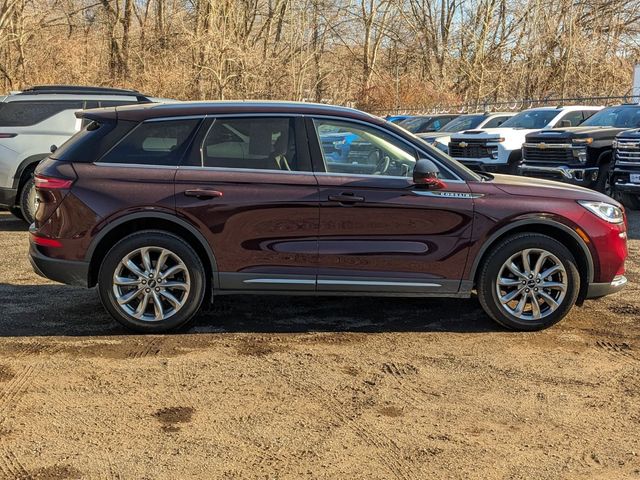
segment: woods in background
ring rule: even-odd
[[[426,107],[437,104],[557,96],[625,95],[630,89],[633,63],[640,62],[640,1],[634,0],[121,0],[0,0],[0,91],[14,90],[37,84],[67,83],[135,88],[148,94],[181,99],[280,99],[322,101],[354,105],[368,110],[400,107]]]

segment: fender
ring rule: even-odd
[[[140,219],[161,219],[170,222],[187,230],[193,235],[204,249],[209,260],[214,278],[214,285],[219,286],[217,261],[208,243],[204,237],[194,226],[183,219],[171,214],[154,211],[145,211],[126,215],[110,222],[100,231],[92,241],[85,255],[85,261],[90,262],[96,248],[108,233],[119,226],[130,221]]]
[[[470,273],[470,280],[472,283],[475,278],[480,261],[488,249],[492,247],[498,238],[515,229],[524,225],[541,225],[554,227],[570,235],[578,244],[582,250],[587,262],[587,276],[589,284],[593,282],[594,274],[594,266],[592,254],[582,238],[574,231],[566,225],[557,221],[548,218],[532,217],[533,218],[522,219],[504,226],[492,233],[490,237],[485,242],[474,259]]]

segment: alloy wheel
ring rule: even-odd
[[[568,279],[566,270],[561,261],[553,254],[543,249],[529,248],[516,253],[508,258],[503,264],[497,276],[495,288],[500,307],[509,314],[521,320],[538,320],[551,314],[559,308],[565,298],[568,287]]]
[[[132,317],[139,320],[151,322],[156,322],[164,320],[176,314],[185,304],[191,288],[191,281],[187,267],[180,257],[173,252],[165,248],[149,246],[136,249],[125,256],[118,264],[113,275],[113,292],[119,308]]]

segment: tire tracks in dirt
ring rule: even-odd
[[[280,364],[273,360],[267,359],[272,368],[292,386],[301,392],[310,396],[319,404],[323,406],[339,423],[350,429],[363,442],[374,449],[374,452],[384,467],[392,473],[394,478],[401,480],[410,480],[423,478],[420,474],[414,472],[411,463],[404,460],[405,457],[402,450],[395,441],[383,432],[368,427],[362,422],[358,421],[364,412],[364,405],[347,405],[338,400],[339,396],[310,380],[303,382],[297,379],[295,375],[285,371]],[[371,387],[375,386],[380,374],[375,374],[374,378],[365,380],[365,384]]]

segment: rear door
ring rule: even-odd
[[[414,187],[411,174],[416,160],[426,155],[391,133],[366,123],[319,117],[306,121],[319,188],[320,205],[318,290],[330,292],[371,292],[429,294],[439,295],[458,292],[466,259],[473,218],[473,197],[466,183],[442,166],[441,177],[446,183],[446,189],[430,191]],[[336,129],[353,137],[346,163],[332,162],[331,152],[323,152],[321,138]]]
[[[187,218],[203,232],[212,248],[217,265],[217,289],[223,291],[292,290],[315,291],[317,267],[318,189],[311,165],[302,117],[270,115],[266,116],[219,116],[207,119],[200,129],[190,151],[176,175],[176,205],[178,214]]]

